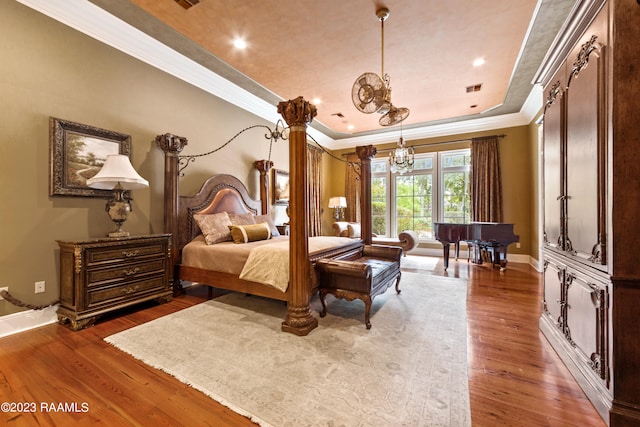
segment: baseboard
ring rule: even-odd
[[[541,266],[539,261],[529,255],[525,254],[507,254],[507,258],[508,262],[520,263],[524,263],[529,264],[537,271],[541,272]],[[418,247],[407,253],[410,255],[415,255],[437,257],[443,258],[443,253],[442,249],[434,248],[424,248]],[[467,250],[462,251],[461,249],[459,259],[466,260],[467,258]],[[454,259],[450,254],[450,260]]]
[[[587,366],[587,362],[580,355],[548,317],[544,314],[540,317],[539,324],[539,328],[542,334],[559,357],[599,414],[605,423],[609,426],[610,414],[613,402],[613,397],[600,380]]]
[[[54,305],[41,310],[27,310],[7,315],[0,317],[1,320],[0,325],[0,338],[6,336],[32,329],[57,322],[57,315],[56,313],[58,306]]]
[[[540,260],[534,258],[530,256],[529,257],[529,263],[536,271],[541,272],[543,271],[542,262],[541,264]]]

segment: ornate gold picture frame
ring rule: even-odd
[[[50,196],[65,196],[110,197],[112,191],[92,189],[86,185],[86,180],[95,175],[101,168],[109,154],[123,154],[130,157],[131,145],[131,136],[116,132],[56,118],[50,116]]]

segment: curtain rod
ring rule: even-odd
[[[458,143],[467,141],[471,142],[474,139],[479,140],[483,139],[498,138],[502,138],[506,137],[506,134],[501,134],[499,135],[490,135],[481,137],[469,138],[462,139],[456,140],[445,141],[430,143],[426,143],[414,145],[407,145],[407,147],[411,147],[415,148],[447,144]],[[396,148],[389,148],[377,150],[377,153],[380,153],[392,151]],[[356,153],[354,152],[350,152],[342,154],[343,157]]]

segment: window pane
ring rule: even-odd
[[[419,238],[427,239],[432,237],[433,208],[432,191],[432,186],[433,174],[425,174],[423,175],[396,176],[396,234],[408,229],[414,230],[418,234]]]
[[[414,163],[414,170],[425,170],[432,169],[433,167],[433,157],[418,157],[420,158],[415,158]]]
[[[443,207],[444,217],[442,218],[443,222],[452,223],[468,223],[470,216],[469,174],[470,172],[444,172],[443,177],[444,186],[443,193]]]
[[[371,172],[374,173],[386,172],[388,163],[386,159],[385,161],[372,161],[371,166]]]
[[[413,176],[409,175],[401,175],[396,177],[396,196],[413,196]]]
[[[414,177],[414,195],[430,195],[432,192],[432,174],[426,174],[424,175],[418,175]]]
[[[387,204],[386,200],[387,190],[387,181],[386,177],[372,177],[372,223],[373,233],[382,236],[386,235],[387,226],[386,221]]]
[[[457,153],[455,154],[447,154],[442,156],[443,163],[442,166],[443,168],[458,167],[468,165],[470,164],[470,154],[466,153]]]

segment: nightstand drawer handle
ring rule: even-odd
[[[124,257],[129,258],[137,256],[139,253],[139,251],[132,251],[130,252],[123,252]]]
[[[136,292],[138,290],[138,286],[133,286],[135,287],[124,289],[123,288],[123,293],[126,294],[130,294]]]
[[[128,270],[123,270],[123,271],[126,276],[130,276],[134,275],[140,271],[140,269],[136,267],[136,268]]]

